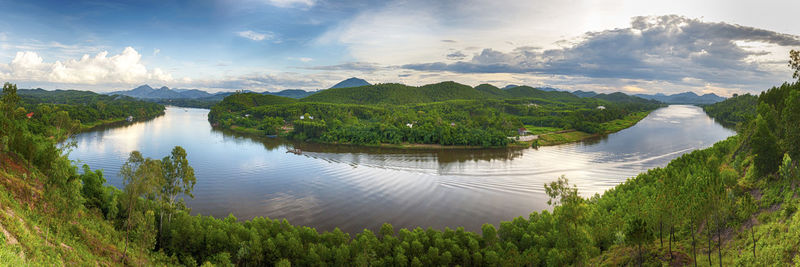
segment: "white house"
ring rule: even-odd
[[[606,108],[607,107],[600,105],[602,106],[598,106],[597,109],[600,110],[605,110]]]

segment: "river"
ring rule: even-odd
[[[148,121],[85,132],[73,137],[77,144],[68,157],[94,169],[103,169],[109,184],[122,188],[118,170],[132,150],[140,150],[145,157],[163,158],[177,145],[186,149],[190,165],[194,167],[197,179],[193,199],[186,199],[193,214],[212,215],[219,218],[232,214],[241,220],[260,216],[288,220],[293,224],[315,227],[321,231],[339,228],[346,232],[355,233],[367,228],[375,230],[387,221],[397,228],[432,227],[437,229],[462,227],[475,231],[484,223],[495,224],[549,208],[543,185],[565,175],[584,197],[603,192],[648,169],[665,166],[670,160],[693,150],[705,148],[736,133],[715,122],[696,106],[672,105],[656,110],[634,126],[608,136],[584,142],[532,149],[444,150],[410,150],[298,143],[277,139],[248,137],[212,129],[207,120],[208,110],[168,107],[165,115]],[[297,148],[301,153],[286,153]]]

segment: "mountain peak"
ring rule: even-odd
[[[331,87],[332,88],[337,88],[356,87],[370,85],[367,81],[359,78],[353,77],[347,79],[342,81]]]
[[[139,86],[133,89],[134,91],[149,90],[147,91],[151,90],[155,90],[147,84],[145,84],[140,86]]]

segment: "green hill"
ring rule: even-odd
[[[745,120],[739,134],[705,149],[685,154],[662,168],[652,169],[591,198],[585,198],[562,177],[544,186],[554,207],[495,225],[485,224],[479,233],[462,229],[396,229],[386,223],[377,231],[366,230],[354,236],[337,230],[326,232],[267,218],[240,221],[231,215],[225,218],[193,215],[180,205],[171,206],[160,196],[174,185],[167,180],[174,159],[135,159],[133,154],[126,164],[130,183],[122,190],[106,185],[101,171],[92,171],[88,165],[82,172],[65,155],[66,151],[51,138],[32,127],[39,117],[28,119],[10,89],[0,99],[0,215],[0,266],[110,266],[114,265],[159,266],[235,265],[248,266],[355,266],[525,266],[652,266],[701,264],[705,266],[790,266],[799,264],[800,200],[798,159],[800,155],[800,82],[770,89],[759,96],[756,117]],[[344,110],[347,115],[379,111],[359,105],[296,103],[284,105],[261,106],[247,111],[284,106],[333,106]],[[424,105],[431,106],[423,114],[446,111],[457,105],[474,105],[476,101],[451,101]],[[479,105],[469,117],[481,117],[488,110]],[[245,95],[232,98],[244,105],[254,100]],[[307,122],[308,127],[325,126]],[[500,106],[503,101],[489,100]]]
[[[469,86],[450,81],[416,87],[399,84],[380,84],[365,86],[345,88],[334,88],[321,91],[315,94],[301,99],[302,102],[316,102],[350,104],[389,104],[398,105],[424,103],[454,100],[506,99],[513,99],[534,98],[552,100],[563,102],[577,102],[580,98],[568,92],[556,91],[545,91],[527,86],[519,86],[507,89],[501,89],[489,84],[482,84],[473,88]]]
[[[481,84],[477,86],[474,88],[488,96],[493,96],[499,98],[507,98],[511,96],[505,91],[497,87],[490,84]]]
[[[558,91],[545,91],[528,86],[518,86],[504,90],[510,98],[539,98],[552,100],[565,101],[575,101],[580,98],[568,92]]]
[[[235,94],[225,97],[216,107],[223,108],[232,111],[238,111],[254,107],[266,105],[273,105],[290,104],[298,101],[292,98],[273,95],[267,95],[255,93],[238,93],[240,94]]]
[[[417,87],[391,83],[355,87],[341,88],[333,88],[321,91],[317,93],[301,99],[300,101],[307,102],[317,102],[347,104],[408,104],[434,102],[461,99],[483,99],[489,96],[469,86],[452,82],[443,82],[441,83],[433,84]]]
[[[634,96],[629,95],[619,92],[608,94],[598,94],[591,97],[597,99],[601,99],[612,102],[623,103],[661,103],[655,100],[650,100]]]
[[[735,126],[736,124],[745,122],[753,119],[757,116],[756,109],[758,102],[758,97],[748,94],[740,95],[709,105],[703,107],[704,111],[720,123],[727,126]]]

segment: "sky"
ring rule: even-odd
[[[391,1],[270,0],[124,1],[74,1],[0,0],[0,80],[18,84],[20,88],[75,89],[102,92],[130,89],[142,84],[175,88],[197,88],[214,92],[231,90],[276,91],[287,89],[321,90],[349,77],[360,77],[372,83],[398,83],[417,85],[454,81],[473,86],[487,82],[500,87],[510,84],[601,92],[652,93],[714,93],[725,96],[735,93],[756,93],[792,79],[788,63],[788,50],[800,48],[800,28],[795,18],[800,2],[795,0],[730,1],[726,0],[695,1],[561,0],[531,1],[483,0],[413,0]]]

